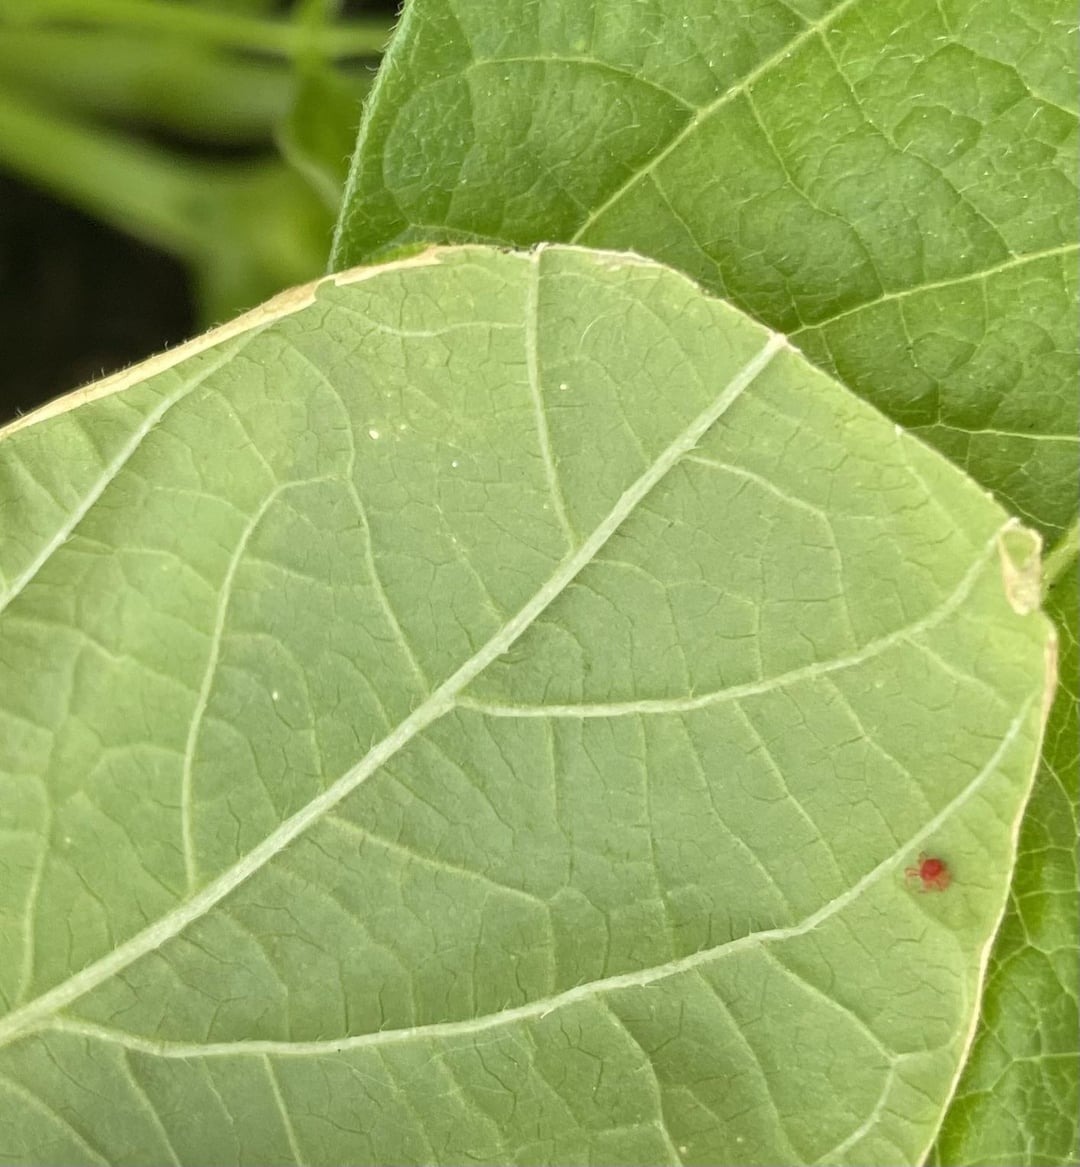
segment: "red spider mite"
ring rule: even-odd
[[[920,890],[924,892],[936,891],[943,892],[949,887],[952,877],[946,862],[940,858],[928,856],[922,852],[919,856],[918,865],[906,868],[905,875],[908,880],[918,879],[921,885]]]

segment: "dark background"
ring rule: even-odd
[[[0,172],[0,421],[188,337],[194,329],[194,312],[185,268],[179,262]]]
[[[180,262],[51,197],[0,168],[0,423],[43,402],[186,339],[196,332],[194,306],[186,270]],[[363,0],[342,5],[345,14],[379,12],[394,15],[398,0]],[[251,150],[266,149],[266,143],[252,143]]]

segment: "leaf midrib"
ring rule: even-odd
[[[109,953],[32,1001],[0,1019],[0,1047],[89,992],[148,953],[161,947],[206,913],[258,871],[387,762],[433,722],[455,707],[458,693],[511,646],[556,599],[597,554],[642,500],[698,442],[781,350],[788,346],[784,336],[763,330],[767,338],[761,349],[727,382],[710,405],[688,424],[624,493],[575,553],[569,555],[530,601],[476,653],[462,665],[389,734],[369,750],[358,763],[265,838],[245,856],[186,901]],[[529,257],[536,266],[541,262],[542,248]]]

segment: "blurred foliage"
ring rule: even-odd
[[[201,326],[229,318],[286,287],[324,272],[332,227],[363,98],[392,23],[387,15],[346,15],[336,0],[301,0],[287,5],[264,0],[0,0],[0,167],[177,258],[190,269]]]

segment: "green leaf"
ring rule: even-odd
[[[337,267],[363,261],[404,240],[483,240],[520,245],[546,239],[633,250],[677,266],[794,341],[848,386],[939,448],[1019,514],[1053,538],[1076,514],[1076,25],[1073,4],[1060,0],[1000,4],[977,0],[649,0],[631,5],[615,0],[410,0],[360,136],[334,255]]]
[[[978,1035],[932,1160],[941,1164],[1058,1164],[1077,1144],[1080,1092],[1077,1085],[1078,1033],[1077,985],[1080,980],[1080,927],[1075,906],[1078,872],[1076,842],[1080,792],[1080,754],[1078,750],[1078,576],[1075,554],[1070,568],[1049,591],[1046,605],[1058,628],[1060,684],[1048,724],[1040,769],[1021,832],[1019,861],[1011,889],[1008,910],[992,956]]]
[[[400,241],[483,239],[522,244],[545,238],[627,248],[674,264],[768,324],[790,332],[803,351],[858,394],[930,442],[1053,541],[1077,514],[1076,20],[1065,0],[993,4],[978,0],[808,0],[793,4],[739,0],[649,0],[633,5],[597,0],[484,3],[479,0],[409,0],[360,136],[333,258],[340,266],[383,253]],[[1038,1137],[1043,1162],[1074,1162],[1077,1144],[1067,1123],[1042,1119],[1075,1111],[1077,1060],[1062,1059],[1036,1092],[983,1098],[979,1120],[997,1106]],[[996,1163],[1018,1164],[1021,1142],[994,1121],[1004,1137]],[[1075,1039],[1065,1013],[1054,1010],[1054,1050]],[[1058,894],[1063,920],[1080,909],[1075,880]],[[1008,994],[1016,1000],[1032,996],[1030,959]],[[1059,993],[1059,974],[1047,967],[1039,998]],[[1018,962],[1004,961],[994,981],[1000,993]],[[1030,873],[1043,862],[1037,852],[1021,868]]]
[[[646,260],[553,247],[527,256],[475,248],[434,253],[302,288],[218,333],[81,393],[8,430],[0,447],[2,609],[0,620],[0,1158],[17,1163],[917,1163],[933,1140],[970,1038],[989,943],[1005,906],[1017,822],[1033,777],[1048,690],[1049,621],[1032,606],[1038,544],[971,480],[736,310]],[[924,852],[947,862],[952,886],[929,892],[908,871]]]

